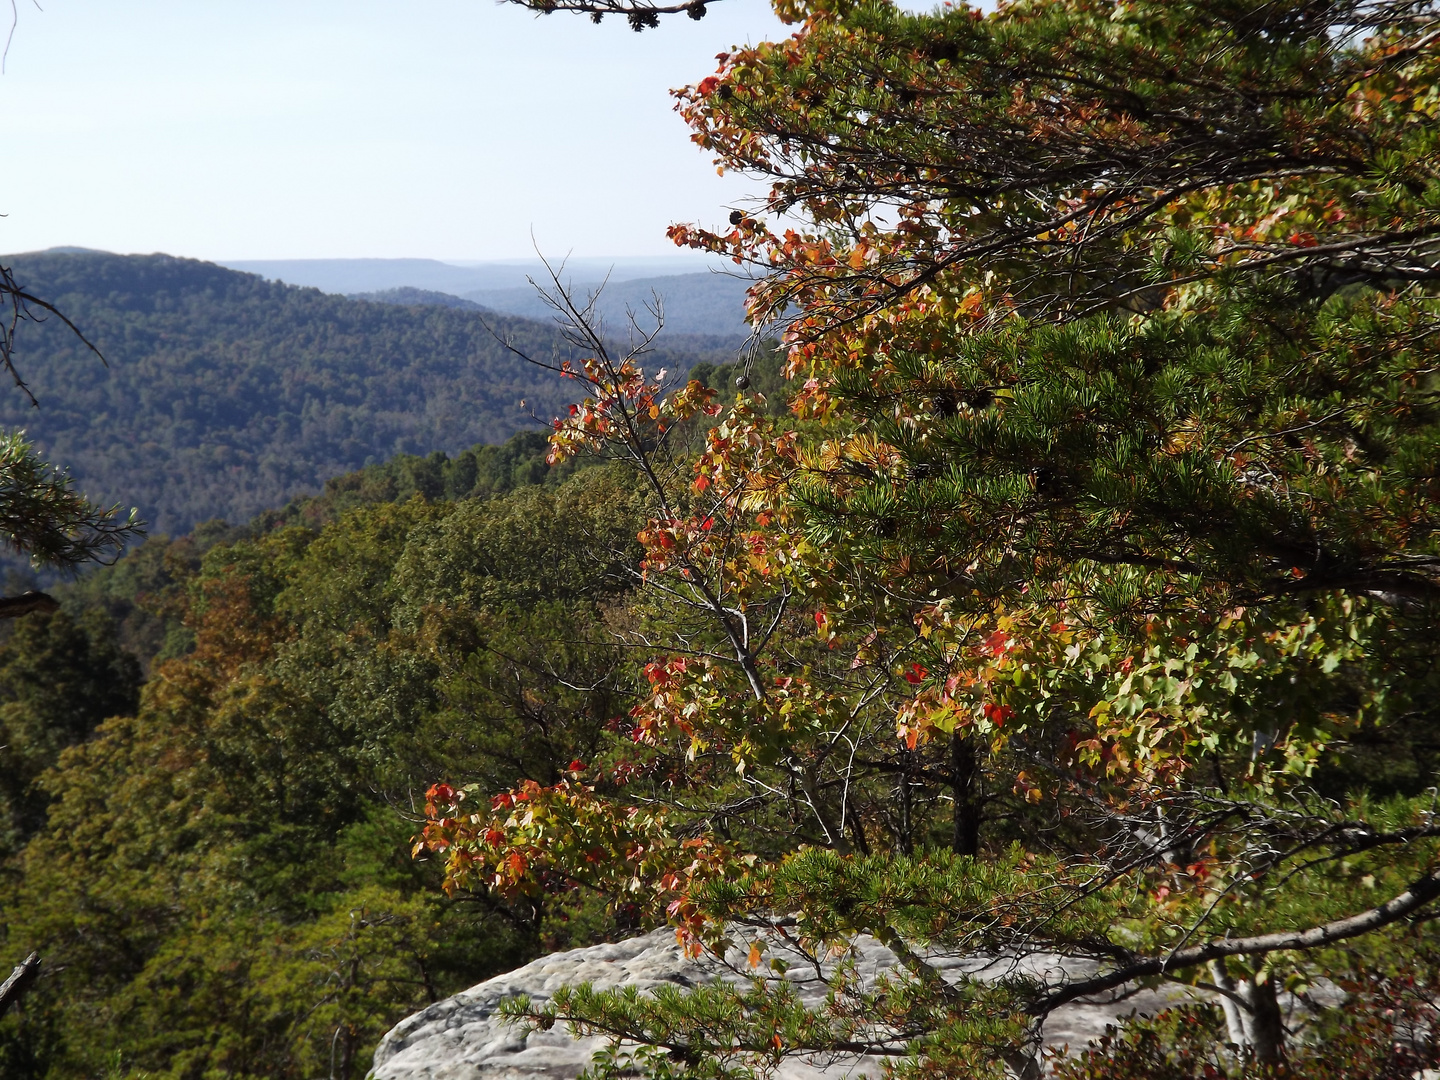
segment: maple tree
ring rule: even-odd
[[[444,853],[451,886],[523,891],[597,890],[671,920],[696,950],[749,936],[753,987],[697,989],[692,1000],[578,993],[526,1016],[658,1046],[596,1066],[700,1077],[763,1073],[785,1054],[870,1047],[904,1075],[1036,1075],[1042,1021],[1068,1000],[1143,980],[1182,980],[1218,995],[1231,1041],[1263,1071],[1287,1059],[1281,992],[1391,961],[1424,943],[1439,888],[1431,794],[1436,703],[1437,290],[1440,279],[1440,9],[1426,2],[1126,3],[1050,0],[910,15],[882,2],[777,3],[794,36],[721,54],[720,71],[679,94],[681,111],[722,167],[771,179],[763,207],[733,213],[728,231],[676,226],[673,237],[763,271],[750,299],[757,326],[791,308],[784,349],[791,413],[777,419],[753,394],[721,412],[698,382],[671,389],[593,336],[593,360],[570,370],[586,398],[555,423],[554,457],[595,450],[628,460],[649,485],[654,515],[640,536],[647,593],[623,634],[652,652],[644,691],[609,750],[556,785],[528,785],[488,803],[448,784],[433,788],[421,849]],[[762,963],[777,932],[822,955],[867,932],[893,948],[905,973],[867,987],[838,979],[830,1007],[797,1012]],[[947,953],[1046,954],[1099,963],[1098,974],[1065,982],[945,980],[926,958]],[[585,338],[585,310],[562,296],[576,333]]]

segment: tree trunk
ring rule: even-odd
[[[846,804],[845,815],[848,821],[852,846],[863,856],[870,856],[870,847],[853,800]]]
[[[902,753],[902,760],[905,764],[905,769],[900,774],[897,792],[900,817],[897,844],[900,853],[906,855],[913,853],[910,777],[908,756]]]
[[[1257,980],[1240,983],[1242,995],[1248,1003],[1246,1034],[1256,1061],[1262,1065],[1279,1066],[1284,1060],[1284,1026],[1274,982],[1267,976],[1263,981]]]
[[[951,777],[954,802],[953,849],[958,854],[972,857],[979,855],[979,836],[981,820],[981,808],[979,766],[974,740],[955,733],[951,740]]]
[[[1283,1019],[1274,982],[1268,977],[1249,980],[1235,980],[1228,974],[1223,961],[1216,960],[1209,965],[1217,987],[1229,992],[1220,996],[1230,1041],[1243,1052],[1248,1052],[1258,1064],[1274,1067],[1281,1064],[1285,1057]]]

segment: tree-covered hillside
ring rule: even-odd
[[[556,780],[576,758],[591,758],[610,718],[627,707],[630,671],[605,626],[628,590],[638,522],[630,479],[611,469],[588,469],[558,482],[542,468],[502,496],[451,501],[405,498],[403,479],[425,473],[414,460],[352,476],[315,500],[242,529],[147,544],[66,590],[61,612],[27,617],[0,644],[0,948],[41,951],[46,976],[0,1026],[0,1075],[9,1080],[80,1078],[301,1080],[323,1075],[358,1080],[381,1033],[411,1011],[553,946],[615,932],[614,920],[586,902],[545,906],[442,896],[437,865],[409,858],[419,794],[435,775],[489,775],[497,792],[534,773]],[[482,455],[480,472],[503,487],[528,457],[523,439],[506,454]],[[137,610],[167,633],[135,636]],[[120,637],[150,662],[147,682]]]
[[[437,777],[485,777],[497,793],[534,775],[554,782],[616,739],[614,720],[633,706],[642,664],[617,636],[631,619],[642,504],[632,475],[595,457],[550,467],[548,437],[524,431],[504,443],[448,454],[398,456],[328,480],[321,490],[234,527],[214,520],[178,539],[154,538],[54,591],[62,606],[0,627],[0,951],[40,951],[46,972],[18,1009],[0,1019],[0,1076],[7,1080],[196,1080],[217,1075],[243,1080],[359,1079],[381,1034],[408,1012],[547,949],[627,933],[635,918],[579,895],[543,905],[440,892],[440,862],[410,858],[425,788]],[[779,388],[779,358],[772,351],[756,359],[754,381]],[[733,379],[733,370],[696,365],[713,382]]]
[[[547,465],[548,439],[542,431],[525,431],[500,444],[478,445],[452,457],[438,451],[426,456],[402,455],[327,480],[319,493],[297,497],[282,507],[267,509],[246,523],[234,524],[216,518],[177,538],[159,535],[134,548],[114,564],[93,569],[74,580],[59,583],[51,590],[67,611],[100,611],[113,627],[118,645],[149,671],[156,662],[182,655],[193,645],[193,636],[183,627],[182,583],[200,569],[202,559],[212,548],[252,540],[282,528],[296,526],[318,531],[335,524],[343,515],[383,504],[409,502],[417,496],[432,503],[503,496],[523,487],[552,487],[566,482],[592,462],[577,461],[554,467]]]
[[[534,356],[548,359],[564,346],[550,325],[446,307],[365,303],[271,282],[209,264],[168,257],[78,252],[17,256],[11,262],[18,280],[59,305],[106,355],[106,369],[58,322],[24,328],[16,357],[41,406],[32,410],[16,392],[0,397],[0,427],[23,427],[43,452],[69,467],[80,489],[99,501],[138,506],[154,532],[180,533],[209,518],[240,520],[322,485],[327,478],[400,453],[426,454],[497,442],[554,414],[563,397],[554,379],[505,351],[486,323]],[[686,356],[655,357],[656,364],[687,365]]]

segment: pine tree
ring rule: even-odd
[[[1263,1070],[1290,1056],[1276,1007],[1281,986],[1414,960],[1440,889],[1424,736],[1436,728],[1437,453],[1440,11],[1432,3],[1113,3],[1037,0],[984,16],[964,8],[912,16],[883,3],[780,5],[796,36],[724,54],[718,73],[680,94],[683,113],[722,166],[774,181],[763,209],[733,214],[728,232],[677,226],[674,238],[761,267],[754,321],[798,308],[786,337],[793,415],[780,420],[745,395],[725,414],[697,382],[673,391],[593,338],[594,360],[567,370],[589,396],[555,424],[555,457],[593,449],[626,458],[649,483],[655,515],[640,537],[653,598],[634,640],[660,646],[614,754],[556,785],[529,784],[485,807],[447,785],[433,789],[425,847],[447,853],[453,885],[482,883],[510,893],[583,886],[646,901],[696,947],[720,947],[749,925],[756,986],[649,998],[574,993],[539,1013],[670,1052],[615,1057],[663,1076],[755,1075],[789,1052],[906,1046],[899,1075],[1036,1075],[1039,1026],[1059,1004],[1129,983],[1177,980],[1219,988],[1236,1038]],[[769,926],[790,920],[816,949],[871,934],[894,950],[905,974],[867,988],[845,983],[830,1009],[796,1013],[780,983],[759,980]],[[1093,979],[947,982],[927,958],[946,953],[1055,953],[1100,963]],[[1406,767],[1368,776],[1370,762],[1407,754]]]

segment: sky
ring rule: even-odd
[[[715,70],[715,54],[736,43],[773,39],[786,33],[764,0],[719,0],[702,22],[676,16],[639,35],[614,18],[597,27],[580,15],[538,17],[519,7],[487,0],[44,0],[18,0],[18,20],[0,81],[0,253],[73,245],[126,253],[159,252],[213,260],[391,257],[480,260],[549,255],[658,257],[676,252],[664,232],[675,221],[715,224],[762,185],[742,177],[720,177],[673,110],[669,89],[698,81]]]

